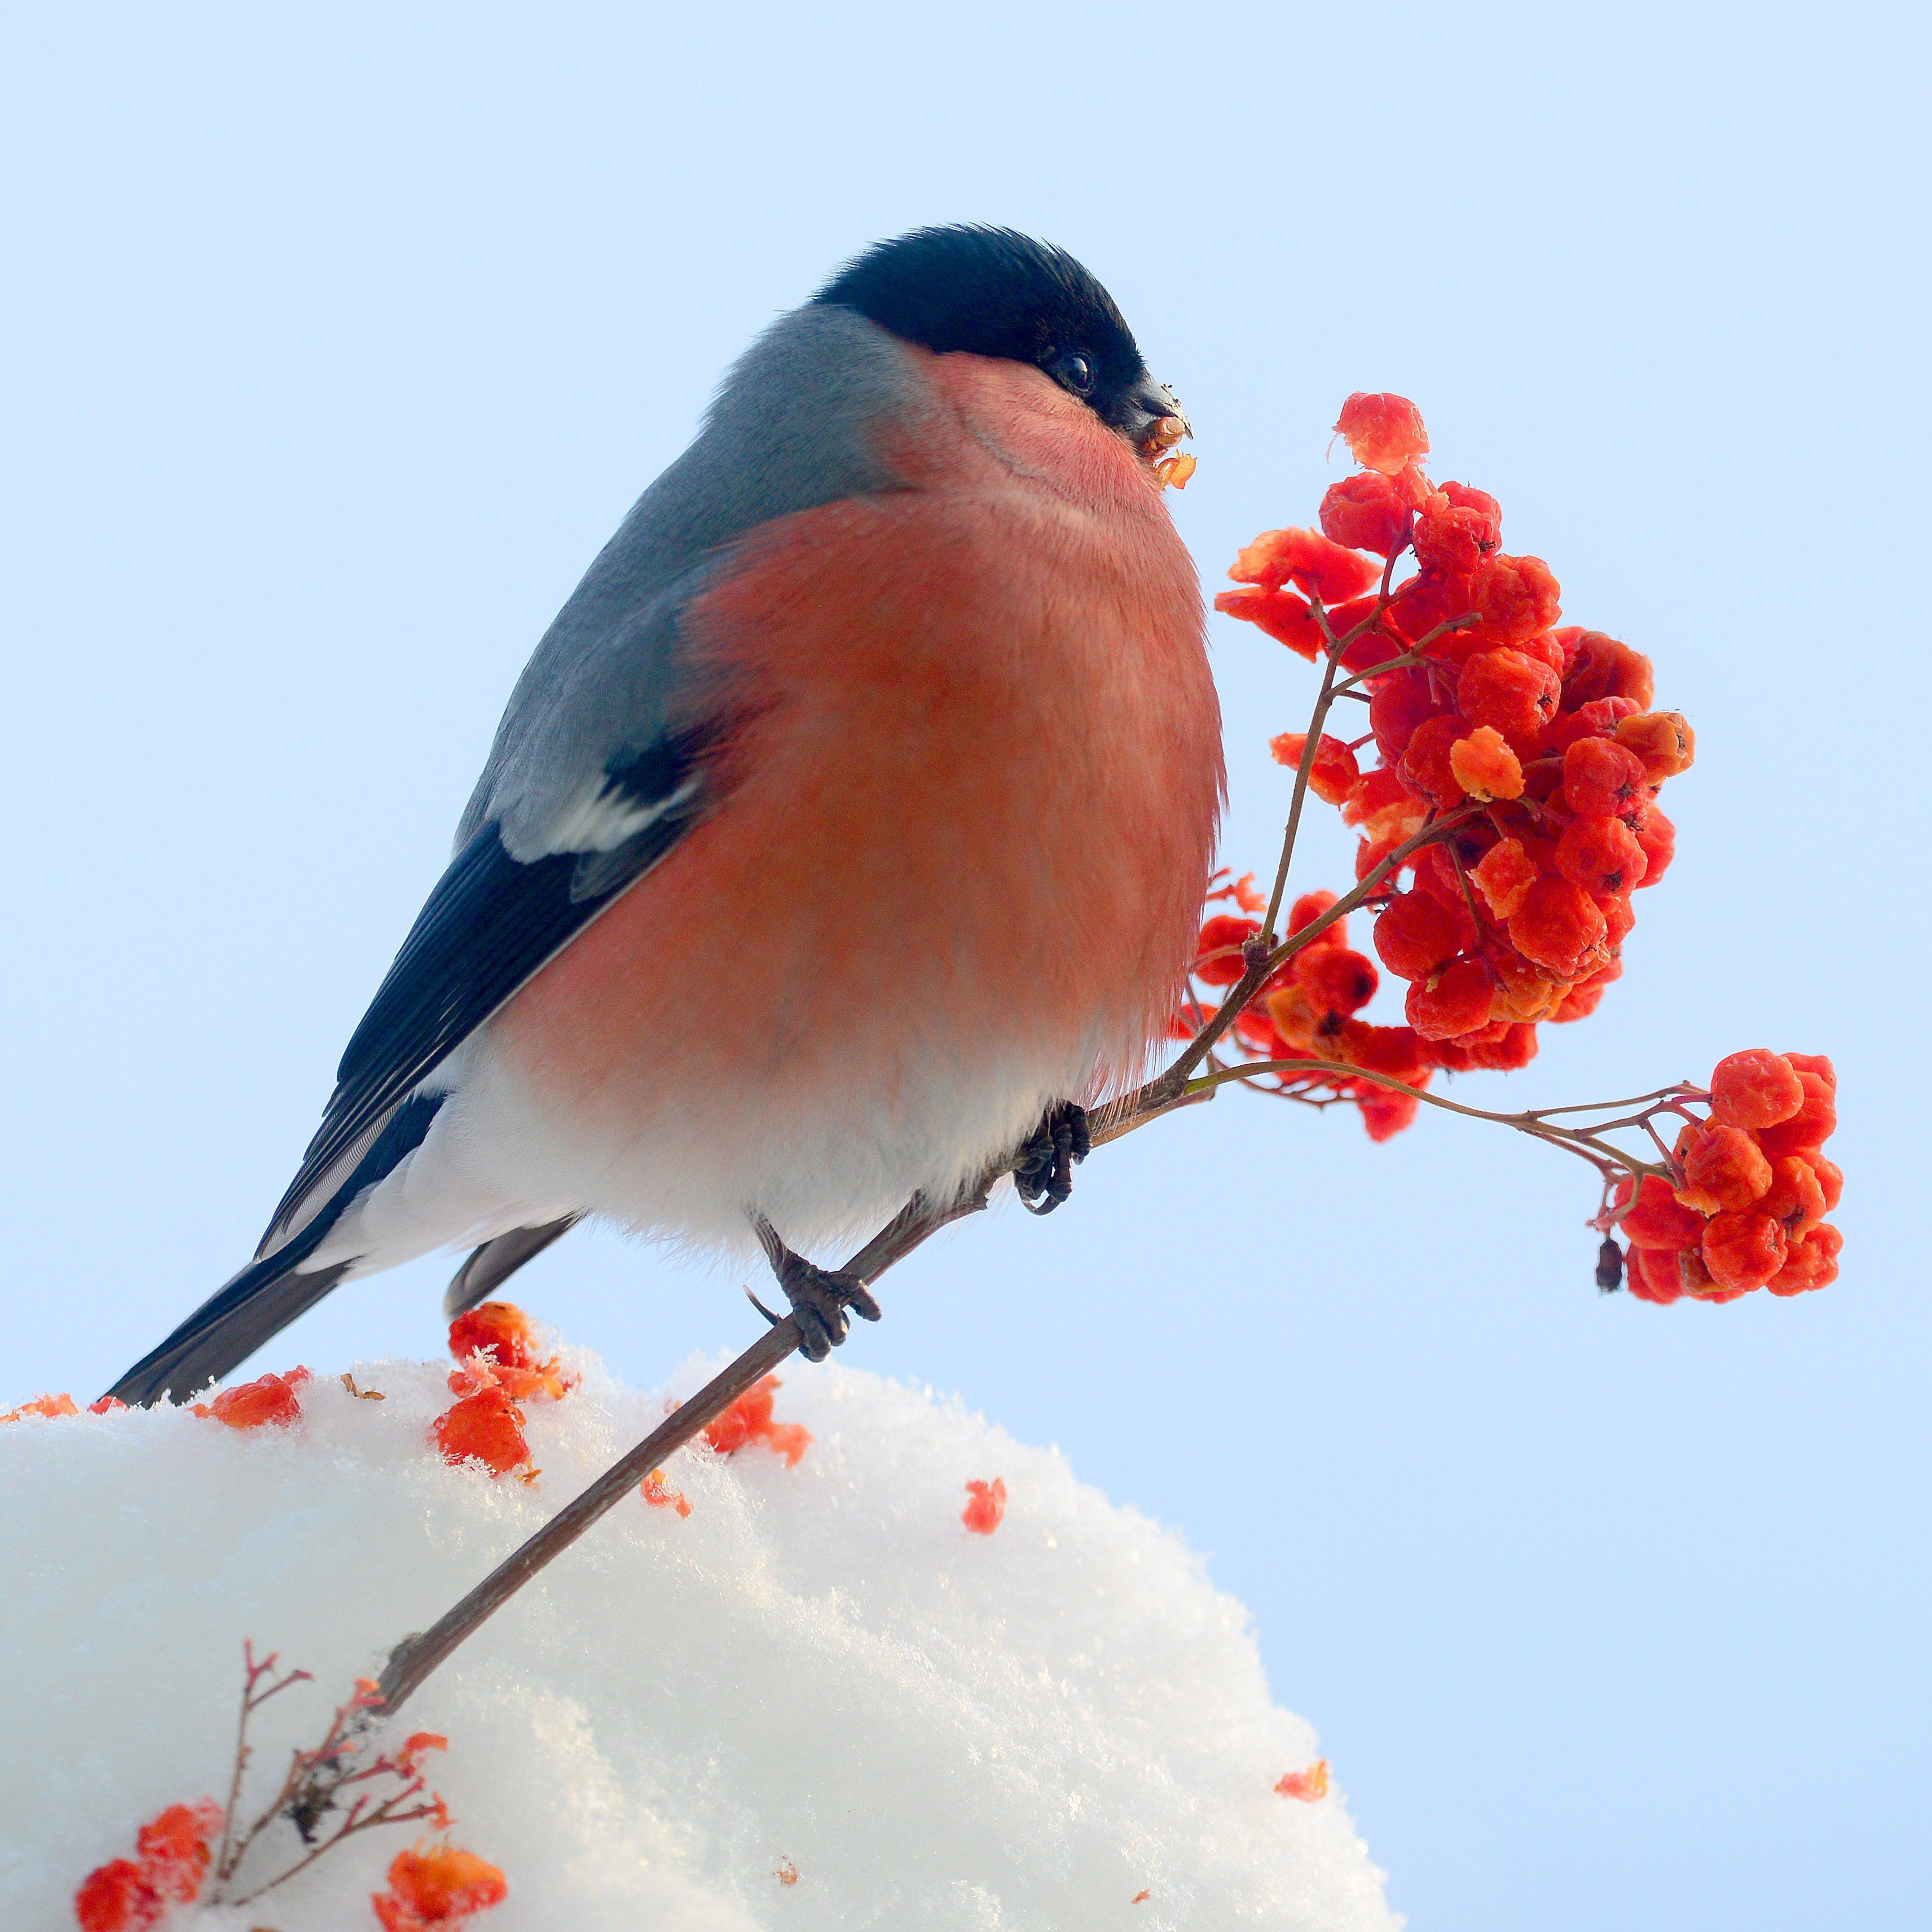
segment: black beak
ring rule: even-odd
[[[1192,427],[1170,390],[1148,376],[1126,398],[1128,419],[1123,432],[1136,447],[1150,454],[1163,454],[1184,436],[1192,436]]]

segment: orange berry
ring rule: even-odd
[[[234,1429],[244,1430],[271,1424],[287,1428],[298,1420],[302,1412],[294,1389],[308,1378],[305,1370],[284,1375],[269,1373],[254,1382],[220,1392],[206,1405],[195,1405],[194,1413],[215,1419]]]
[[[1640,886],[1654,886],[1660,880],[1674,856],[1675,838],[1673,823],[1654,807],[1641,816],[1634,830],[1646,856],[1646,868]]]
[[[1819,1077],[1832,1091],[1835,1093],[1837,1082],[1833,1063],[1826,1056],[1787,1052],[1784,1056],[1800,1074],[1811,1073]]]
[[[1652,784],[1658,784],[1690,768],[1694,760],[1695,734],[1683,715],[1674,712],[1638,713],[1621,720],[1615,729],[1616,740],[1640,758]]]
[[[1799,1073],[1784,1057],[1764,1049],[1749,1049],[1730,1054],[1718,1064],[1710,1081],[1712,1118],[1741,1128],[1762,1129],[1790,1119],[1798,1112],[1805,1096]]]
[[[1827,1213],[1835,1210],[1841,1198],[1844,1179],[1842,1172],[1835,1163],[1820,1154],[1810,1157],[1810,1162],[1820,1181]]]
[[[372,1897],[372,1904],[386,1932],[428,1932],[428,1928],[445,1927],[454,1929],[470,1916],[496,1906],[508,1894],[504,1873],[476,1856],[451,1846],[418,1844],[414,1849],[399,1853],[388,1868],[389,1892]]]
[[[1743,1130],[1718,1122],[1689,1130],[1680,1142],[1680,1155],[1685,1179],[1676,1193],[1682,1204],[1705,1215],[1748,1209],[1762,1197],[1772,1182],[1772,1166],[1751,1135]]]
[[[1456,739],[1450,747],[1450,766],[1454,778],[1467,794],[1480,802],[1513,800],[1521,796],[1525,785],[1520,761],[1500,733],[1489,725],[1482,725],[1466,736]]]
[[[1714,1215],[1705,1228],[1702,1250],[1703,1259],[1714,1282],[1725,1289],[1748,1291],[1766,1286],[1785,1265],[1787,1244],[1784,1226],[1771,1214],[1755,1211],[1726,1210]]]
[[[1443,715],[1444,706],[1437,700],[1427,673],[1419,668],[1384,674],[1372,682],[1368,718],[1378,752],[1385,763],[1392,765],[1400,758],[1414,730],[1428,718]]]
[[[1497,919],[1506,920],[1518,908],[1539,874],[1538,868],[1520,839],[1507,838],[1498,842],[1470,872],[1470,878]]]
[[[989,1481],[971,1479],[965,1484],[970,1498],[960,1518],[968,1532],[986,1537],[993,1534],[1003,1520],[1008,1496],[1003,1478],[996,1478]]]

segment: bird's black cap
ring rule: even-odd
[[[1066,251],[1009,230],[980,225],[924,228],[875,246],[848,265],[814,298],[816,302],[849,308],[902,338],[940,353],[961,352],[1024,362],[1042,368],[1117,429],[1138,441],[1150,422],[1174,410],[1174,400],[1150,379],[1131,331],[1108,291],[1087,268]]]

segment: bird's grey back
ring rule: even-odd
[[[875,452],[875,432],[884,421],[920,406],[922,389],[904,348],[878,326],[842,308],[812,304],[788,313],[766,331],[730,370],[694,442],[646,490],[594,561],[542,640],[513,692],[487,764],[458,829],[457,848],[493,818],[512,856],[526,862],[570,845],[566,825],[605,771],[644,752],[665,733],[692,724],[692,688],[679,658],[677,616],[734,540],[775,518],[895,486],[895,477]]]

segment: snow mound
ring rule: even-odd
[[[796,1468],[764,1448],[681,1452],[666,1473],[692,1512],[625,1503],[485,1628],[411,1700],[403,1726],[448,1735],[431,1777],[458,1819],[452,1838],[504,1869],[510,1894],[478,1928],[668,1932],[876,1928],[1390,1928],[1399,1924],[1337,1794],[1307,1804],[1276,1796],[1275,1780],[1318,1756],[1311,1726],[1272,1704],[1245,1615],[1174,1534],[1076,1480],[1058,1452],[1022,1446],[960,1405],[860,1372],[793,1364],[776,1409],[816,1438]],[[0,1430],[8,1587],[0,1598],[9,1744],[0,1758],[0,1922],[16,1931],[71,1927],[74,1888],[165,1804],[226,1793],[243,1636],[316,1674],[259,1714],[249,1788],[260,1805],[296,1744],[313,1743],[354,1676],[374,1673],[394,1639],[429,1622],[662,1415],[668,1394],[626,1390],[580,1355],[580,1388],[527,1409],[536,1486],[442,1464],[426,1444],[430,1420],[450,1402],[443,1366],[381,1361],[352,1371],[382,1402],[358,1401],[332,1376],[305,1384],[298,1424],[242,1433],[181,1410],[28,1419]],[[251,1906],[181,1913],[175,1924],[304,1932],[375,1927],[366,1900],[410,1828],[367,1834]],[[998,1476],[1010,1492],[1004,1522],[989,1537],[962,1526],[968,1480]],[[264,1877],[293,1861],[292,1830],[280,1825],[248,1868]],[[710,1371],[691,1364],[670,1393],[688,1394]]]

